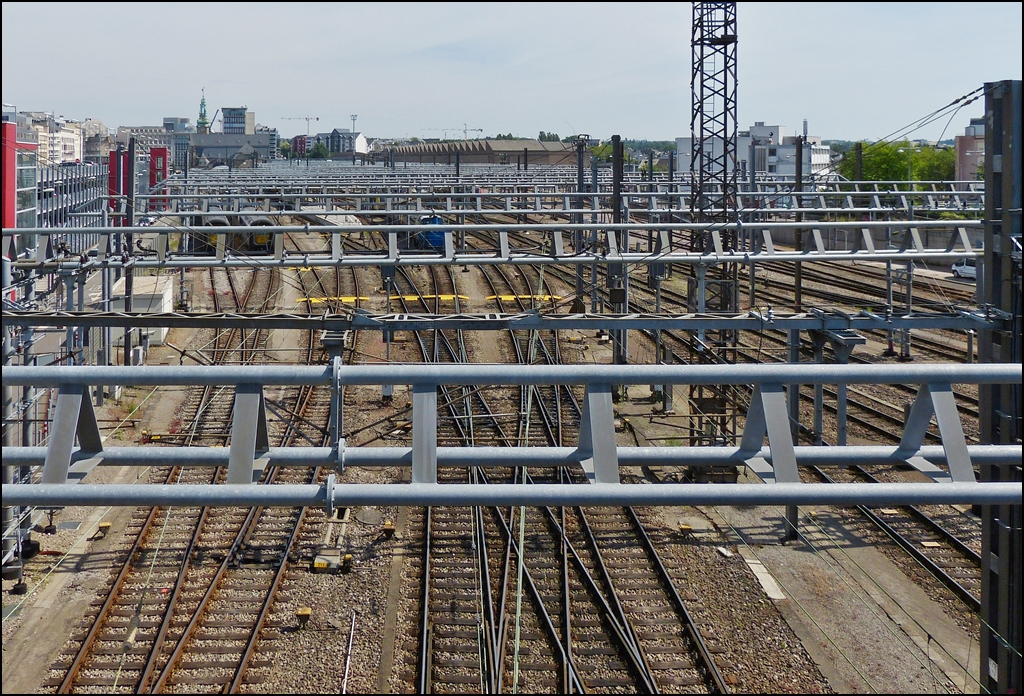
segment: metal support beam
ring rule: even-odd
[[[102,443],[92,404],[90,389],[79,385],[61,385],[59,389],[50,439],[43,467],[42,482],[63,484],[67,481],[75,439],[77,438],[83,450],[91,452],[101,452]]]
[[[900,444],[900,449],[910,452],[916,451],[923,443],[932,415],[935,415],[946,454],[946,458],[952,480],[956,482],[975,482],[975,477],[963,430],[950,384],[932,383],[922,385],[911,408]]]
[[[1020,365],[1011,363],[967,364],[922,363],[905,365],[885,364],[795,364],[663,365],[640,364],[624,365],[573,364],[565,365],[516,365],[484,363],[445,364],[443,371],[430,364],[368,364],[348,365],[336,371],[330,366],[298,365],[168,366],[147,366],[128,368],[120,366],[11,366],[2,370],[2,383],[11,386],[43,386],[115,384],[139,386],[253,384],[290,386],[307,385],[330,385],[333,380],[345,385],[415,384],[430,385],[465,385],[646,384],[657,383],[718,385],[783,384],[798,381],[804,384],[844,382],[850,384],[915,384],[954,383],[1020,385],[1022,377]]]
[[[334,506],[376,505],[420,506],[511,505],[550,506],[607,505],[816,505],[1003,504],[1020,508],[1021,484],[1005,483],[946,484],[918,483],[841,484],[779,483],[772,485],[737,485],[677,484],[655,485],[625,484],[616,485],[512,484],[466,485],[423,483],[399,484],[336,484],[251,486],[246,484],[217,486],[142,484],[53,485],[5,485],[2,492],[4,501],[12,505],[173,506],[230,506],[325,507],[332,499]]]
[[[72,449],[71,460],[73,469],[84,461],[95,460],[97,466],[163,466],[212,467],[229,465],[230,450],[226,448],[130,446],[126,447],[107,447],[99,452],[84,448]],[[585,454],[577,447],[440,447],[436,448],[438,466],[529,467],[547,468],[579,465]],[[754,458],[763,459],[767,468],[772,458],[770,446],[755,446],[751,449],[717,446],[689,447],[617,447],[616,456],[620,466],[673,466],[702,467],[743,464]],[[273,447],[264,454],[270,466],[306,466],[335,467],[341,457],[346,466],[380,466],[411,467],[413,448],[405,446],[345,448],[343,438],[337,447]],[[794,450],[798,467],[869,466],[894,466],[907,461],[907,452],[895,446],[796,446]],[[1021,445],[969,445],[968,449],[973,463],[1012,468],[1022,460]],[[4,449],[4,463],[13,466],[43,466],[48,447],[12,447]],[[946,454],[942,445],[924,445],[910,456],[933,465],[946,463]]]
[[[437,456],[437,394],[435,385],[418,384],[413,386],[412,406],[413,410],[412,445],[412,483],[437,483],[436,460]]]
[[[768,437],[772,470],[769,476],[762,475],[763,469],[760,462],[747,462],[758,472],[760,477],[768,482],[785,483],[796,483],[800,481],[793,440],[790,434],[786,406],[786,397],[782,385],[763,383],[755,386],[741,439],[740,450],[745,453],[758,453],[750,458],[764,460],[760,455],[762,444],[766,433]]]
[[[619,467],[615,439],[614,412],[612,402],[612,388],[610,384],[587,385],[581,407],[581,421],[579,431],[579,447],[582,467],[590,483],[619,483]]]
[[[234,484],[253,483],[257,477],[256,454],[265,454],[269,447],[265,402],[262,387],[256,384],[239,384],[236,389],[231,436],[227,483]]]
[[[787,385],[787,411],[789,415],[790,428],[794,439],[798,438],[800,423],[800,383]],[[800,364],[800,331],[791,329],[787,333],[787,361],[791,364]]]

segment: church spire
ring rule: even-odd
[[[205,134],[209,133],[209,122],[207,118],[207,113],[205,95],[205,90],[203,87],[200,105],[200,110],[199,117],[196,124],[197,126],[197,132],[201,134]]]

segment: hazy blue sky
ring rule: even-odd
[[[109,126],[161,124],[164,115],[197,118],[201,87],[205,87],[210,117],[218,107],[247,105],[260,123],[278,127],[286,137],[307,131],[305,122],[282,117],[319,116],[312,131],[350,126],[349,114],[358,114],[357,129],[371,136],[441,137],[439,129],[460,126],[535,137],[539,130],[661,140],[690,133],[690,3],[444,4],[160,3],[4,3],[2,11],[3,101],[22,110],[51,111],[74,119],[99,118]],[[1022,3],[738,3],[739,120],[742,128],[757,119],[798,131],[804,118],[810,119],[810,132],[825,138],[876,139],[939,108],[988,81],[1022,78]],[[970,117],[983,114],[980,100],[957,112],[944,137],[961,132]],[[914,133],[914,137],[937,139],[948,118]]]

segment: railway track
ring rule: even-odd
[[[679,629],[680,615],[651,617],[648,597],[654,590],[628,566],[632,561],[617,556],[636,544],[638,526],[610,531],[604,518],[593,532],[582,510],[523,508],[519,513],[491,508],[432,508],[410,514],[410,524],[423,543],[418,557],[406,578],[406,593],[421,618],[415,630],[415,648],[402,651],[418,692],[451,693],[473,689],[484,691],[528,690],[613,693],[625,688],[677,691],[706,685],[713,674],[721,678],[712,661],[704,673],[685,635],[699,635],[698,629]],[[534,434],[522,427],[514,439],[521,444],[541,440],[555,444],[564,438],[562,396],[524,389],[519,408],[537,421]],[[467,395],[442,393],[443,403],[464,406],[450,420],[457,425],[489,419],[501,443],[510,441],[484,400],[469,400]],[[543,342],[534,331],[522,336],[508,335],[520,360],[558,361],[557,341]],[[421,341],[424,359],[465,360],[469,355],[462,337],[435,332],[432,341]],[[522,306],[526,294],[541,294],[542,282],[487,273],[489,286],[500,303],[504,285]],[[441,480],[482,486],[483,472],[448,467],[438,473]],[[464,445],[485,443],[480,429],[471,429],[455,427]],[[454,282],[441,284],[434,275],[434,302],[450,294],[459,302]],[[578,402],[566,397],[566,407],[576,410],[571,423],[579,423]],[[675,595],[683,616],[687,614],[674,588],[663,590],[666,598]],[[615,556],[607,562],[616,571],[610,576],[603,555]],[[511,475],[500,470],[489,474],[498,479]],[[711,685],[709,691],[725,690],[723,682]],[[645,571],[656,578],[655,561]],[[660,581],[672,588],[667,573]],[[627,533],[635,538],[623,545]]]
[[[53,670],[63,675],[51,677],[47,684],[63,694],[91,687],[146,689],[166,650],[171,650],[180,621],[179,609],[184,598],[212,580],[209,569],[196,562],[196,557],[216,548],[236,550],[238,537],[249,523],[241,510],[227,508],[219,509],[191,508],[153,508],[145,515],[129,548],[121,556],[121,566],[105,599],[95,603],[96,611],[86,632],[77,636],[78,647],[59,659]],[[208,387],[191,391],[184,407],[186,426],[178,433],[185,444],[224,443],[228,435],[233,394]],[[217,331],[209,344],[212,362],[223,363],[235,355],[253,360],[259,348],[259,337],[237,330]],[[213,471],[191,468],[163,469],[157,476],[167,483],[210,483],[223,480],[227,472],[219,467]],[[240,311],[251,303],[260,279],[254,272],[241,292],[228,271],[226,284],[234,309]],[[265,308],[272,298],[273,283],[263,282],[259,305]],[[214,305],[220,307],[215,275],[211,269]]]
[[[81,641],[73,657],[61,658],[53,669],[64,674],[47,682],[61,693],[92,689],[146,691],[236,692],[245,681],[260,680],[266,675],[246,676],[248,670],[270,666],[273,636],[284,622],[272,609],[291,557],[314,548],[319,536],[306,524],[307,509],[249,508],[153,508],[138,525],[138,533],[106,598],[95,602],[98,609],[87,634],[73,637]],[[326,416],[330,397],[321,390],[304,388],[276,402],[292,416],[278,434],[282,447],[302,438],[320,445],[327,441]],[[219,430],[229,428],[231,395],[219,390],[195,390],[185,406],[192,412],[184,443],[225,442],[229,435]],[[207,346],[212,362],[256,360],[267,343],[261,332],[218,331]],[[264,473],[261,484],[308,483],[318,480],[320,471],[312,469],[273,469]],[[208,482],[225,477],[224,470],[185,469],[165,472],[167,482]],[[226,285],[238,311],[249,305],[259,274],[252,272],[244,292],[239,292],[230,274]],[[264,283],[260,310],[266,311],[276,291],[276,283]],[[314,343],[310,336],[304,362],[314,362]],[[215,308],[221,303],[214,285]],[[322,518],[322,513],[314,510],[309,516]]]
[[[896,506],[881,508],[857,506],[859,512],[909,555],[969,609],[976,613],[980,611],[981,581],[981,555],[929,514],[915,506]],[[819,479],[831,482],[863,482],[867,485],[881,481],[862,467],[854,466],[846,469],[838,469],[827,472],[815,467],[812,471]],[[980,520],[975,519],[976,524],[971,525],[974,539],[980,536]],[[931,506],[940,514],[950,514],[941,506]],[[963,534],[965,525],[961,522],[959,531]]]

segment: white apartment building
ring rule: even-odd
[[[38,138],[37,158],[40,165],[56,166],[60,164],[82,162],[84,155],[84,137],[81,123],[61,116],[57,117],[47,112],[23,112],[29,126],[36,131]]]
[[[796,136],[787,135],[785,126],[767,125],[763,122],[757,122],[747,130],[737,133],[737,168],[742,178],[748,178],[752,162],[754,172],[785,178],[796,178]],[[829,147],[822,144],[820,136],[807,135],[805,122],[803,157],[803,176],[807,178],[824,176],[830,171],[831,152]],[[688,137],[676,138],[677,171],[689,172],[692,153],[692,139]],[[722,141],[718,139],[712,143],[714,154],[722,153]]]

